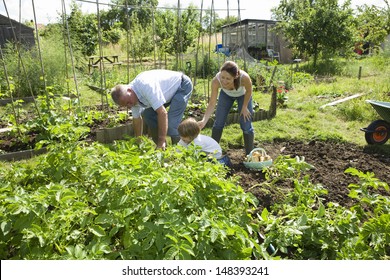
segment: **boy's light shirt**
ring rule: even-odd
[[[186,143],[182,140],[179,141],[178,144],[184,147],[188,147],[189,145],[193,144],[200,147],[202,151],[213,156],[214,158],[219,159],[222,157],[222,150],[219,144],[212,138],[211,137],[199,134],[192,142],[188,144]]]

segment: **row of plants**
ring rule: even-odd
[[[256,199],[241,189],[233,178],[226,178],[227,170],[221,165],[211,162],[197,150],[183,150],[179,153],[176,147],[156,152],[153,142],[145,138],[140,144],[134,139],[127,141],[119,141],[112,145],[71,143],[52,146],[49,152],[35,161],[14,163],[6,168],[1,168],[1,211],[0,252],[2,259],[233,259],[268,258],[266,251],[258,243],[256,234],[258,226],[251,213],[256,205]]]
[[[290,180],[294,189],[285,194],[284,199],[259,213],[257,200],[239,186],[237,177],[228,177],[225,167],[209,160],[196,148],[184,149],[170,147],[165,151],[155,151],[153,142],[144,138],[116,142],[112,145],[73,143],[51,146],[48,153],[28,162],[15,162],[10,165],[2,165],[0,170],[0,255],[2,259],[271,259],[388,259],[390,252],[390,201],[388,195],[381,195],[378,189],[389,193],[388,183],[381,182],[371,173],[364,174],[352,168],[345,171],[360,178],[360,184],[351,184],[349,196],[355,200],[353,207],[347,208],[321,198],[327,192],[322,186],[312,184],[305,171],[312,167],[302,158],[278,157],[273,166],[266,171],[266,181],[257,187],[266,185],[277,189],[279,180]]]
[[[107,108],[103,109],[98,106],[90,108],[77,106],[78,99],[69,102],[63,103],[61,99],[53,97],[48,100],[45,97],[41,96],[36,99],[37,111],[31,111],[31,106],[25,105],[19,101],[7,105],[3,119],[11,129],[7,132],[4,132],[0,143],[4,150],[0,149],[0,153],[19,150],[34,149],[38,149],[51,143],[56,143],[77,141],[90,138],[92,133],[95,133],[97,129],[117,126],[130,120],[130,116],[125,112],[112,112]],[[38,116],[35,112],[39,112]]]

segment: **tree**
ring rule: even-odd
[[[154,46],[153,31],[151,26],[147,27],[148,28],[143,28],[141,24],[138,23],[138,20],[135,14],[133,14],[131,19],[133,24],[131,30],[129,31],[129,35],[131,39],[131,50],[129,50],[129,56],[134,56],[132,57],[137,58],[141,64],[143,57],[147,56],[153,52]]]
[[[354,25],[353,11],[350,7],[350,0],[348,0],[341,6],[338,5],[338,0],[282,0],[279,6],[272,10],[276,19],[280,21],[276,26],[276,30],[288,40],[291,48],[295,49],[299,54],[313,56],[313,65],[315,67],[320,56],[324,58],[330,57],[339,52],[344,52],[353,45]]]
[[[188,47],[194,44],[194,40],[198,35],[198,31],[200,26],[198,20],[199,14],[194,6],[190,5],[186,10],[181,13],[180,22],[176,12],[169,9],[161,11],[162,10],[156,11],[156,37],[157,43],[160,49],[168,53],[173,54],[181,53],[186,51]]]
[[[388,10],[382,9],[375,6],[362,5],[358,7],[357,21],[358,39],[357,41],[363,46],[374,48],[379,47],[381,43],[383,43],[390,30],[388,14]],[[363,51],[367,51],[365,48]]]
[[[222,19],[216,18],[215,25],[215,27],[218,33],[219,32],[222,30],[222,26],[234,23],[239,21],[238,17],[236,16],[230,16]]]
[[[83,14],[79,5],[73,2],[71,8],[70,16],[67,16],[67,20],[70,31],[73,48],[80,51],[85,56],[94,55],[99,45],[99,28],[97,14]],[[100,20],[100,27],[102,43],[104,44],[111,43],[115,44],[118,43],[122,35],[121,24],[114,21],[110,22],[108,13],[110,12],[104,11],[99,12]]]
[[[97,47],[99,43],[98,34],[98,26],[96,16],[92,14],[88,15],[83,15],[81,9],[78,5],[73,2],[71,8],[71,12],[67,19],[68,24],[71,36],[72,44],[73,48],[81,52],[85,56],[89,56],[94,54]]]
[[[386,26],[385,28],[388,34],[390,34],[390,5],[388,0],[383,0],[385,3],[387,7],[384,13],[385,13],[386,21]]]
[[[107,15],[108,24],[115,22],[119,22],[123,24],[122,26],[126,31],[128,28],[127,20],[131,21],[130,28],[134,20],[144,28],[151,26],[152,22],[152,11],[156,8],[158,4],[158,0],[112,0],[114,6],[112,6]]]
[[[204,31],[204,32],[208,33],[210,32],[211,33],[220,32],[222,28],[222,26],[233,23],[238,21],[238,17],[236,16],[231,16],[221,19],[217,13],[215,13],[211,14],[211,11],[212,10],[208,9],[204,11],[204,15],[202,18],[202,27]]]

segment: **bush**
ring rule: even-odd
[[[219,67],[220,69],[221,65],[219,65],[217,60],[215,56],[216,56],[216,54],[208,55],[210,54],[205,54],[198,64],[198,68],[196,70],[198,78],[199,77],[203,78],[212,77],[217,73],[219,72]],[[196,63],[192,64],[195,65],[195,64]]]

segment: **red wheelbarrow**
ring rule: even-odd
[[[365,128],[360,129],[365,132],[365,138],[368,144],[373,144],[380,145],[386,143],[390,136],[390,102],[385,102],[369,100],[366,100],[366,102],[370,103],[376,111],[383,119],[376,120],[372,122],[369,126]]]

